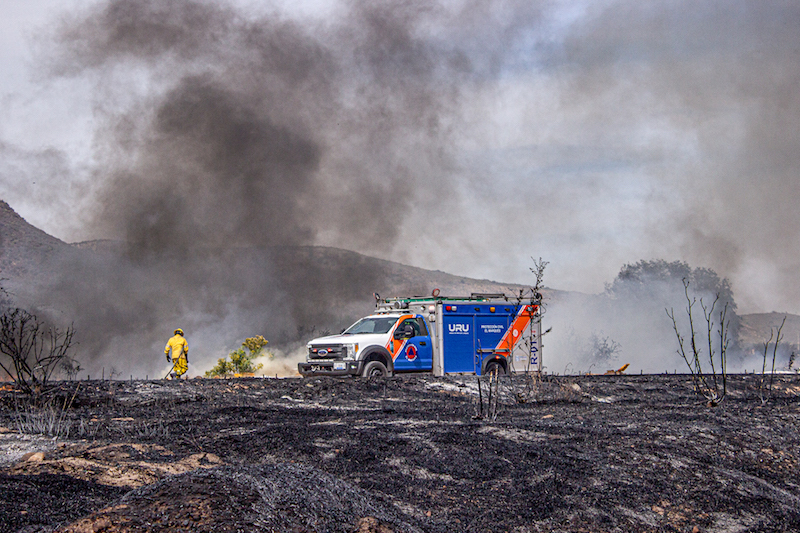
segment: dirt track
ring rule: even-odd
[[[5,463],[0,471],[0,522],[3,531],[136,531],[382,531],[505,531],[522,533],[536,531],[800,531],[799,416],[800,377],[779,377],[771,400],[762,406],[752,376],[732,376],[729,395],[719,408],[707,408],[693,392],[688,376],[561,377],[531,387],[520,379],[503,384],[497,420],[481,418],[475,379],[439,379],[427,376],[397,377],[383,381],[316,379],[193,380],[189,382],[82,382],[69,413],[72,439],[56,445],[34,440],[27,449],[45,452]],[[12,393],[4,392],[1,426],[14,428]],[[2,442],[20,441],[6,433]]]

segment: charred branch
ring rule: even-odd
[[[48,326],[36,316],[22,309],[17,308],[3,313],[0,317],[0,366],[20,390],[30,395],[38,395],[45,391],[53,374],[67,358],[73,342],[74,330],[72,326],[62,330],[54,326]]]
[[[666,310],[666,314],[671,320],[678,343],[678,353],[685,362],[691,374],[695,391],[706,399],[709,406],[716,406],[724,399],[727,393],[727,352],[729,345],[729,337],[728,333],[730,322],[727,315],[729,306],[727,302],[719,312],[719,323],[714,322],[714,310],[720,300],[720,296],[718,292],[710,305],[705,304],[701,297],[699,301],[705,323],[705,343],[695,325],[696,315],[692,309],[698,302],[697,298],[689,293],[690,282],[684,277],[683,282],[685,299],[687,303],[686,314],[688,321],[689,338],[688,342],[682,333],[673,309]],[[708,363],[710,373],[704,369],[704,353],[701,344],[706,345]]]

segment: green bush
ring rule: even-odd
[[[262,355],[263,349],[268,342],[263,336],[259,336],[247,338],[242,344],[242,348],[237,349],[229,354],[230,360],[223,358],[218,359],[217,365],[213,368],[205,373],[205,377],[221,377],[242,374],[254,373],[264,367],[262,363],[254,364],[254,360]]]

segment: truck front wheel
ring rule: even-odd
[[[388,376],[388,371],[385,365],[378,361],[369,361],[365,366],[362,373],[363,377],[371,378],[376,377],[384,377]]]

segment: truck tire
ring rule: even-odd
[[[489,375],[496,371],[498,376],[505,375],[505,370],[503,366],[499,363],[494,361],[490,361],[485,368],[484,375]]]
[[[388,377],[388,371],[385,365],[379,361],[369,361],[365,366],[362,373],[362,376],[367,378],[380,377]]]

